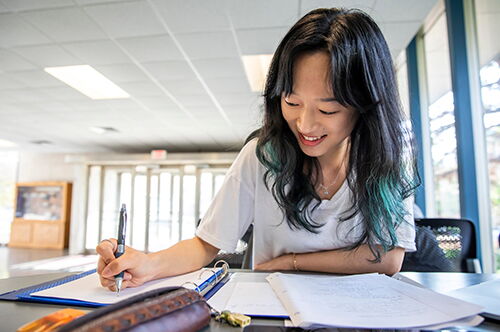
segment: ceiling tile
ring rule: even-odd
[[[284,26],[290,27],[298,20],[299,0],[275,0],[271,1],[267,0],[255,0],[251,1],[243,0],[234,0],[228,2],[228,9],[234,28],[239,29],[245,29],[277,27]]]
[[[152,62],[143,64],[146,69],[158,80],[195,80],[196,77],[193,71],[186,61],[167,61],[165,62]]]
[[[152,0],[155,6],[165,21],[170,30],[174,33],[184,33],[229,30],[230,25],[226,15],[224,5],[226,1],[175,0],[171,0],[167,1],[161,0]],[[189,12],[189,20],[183,15],[178,14],[182,12]]]
[[[42,70],[36,70],[32,71],[22,71],[16,72],[15,77],[17,80],[22,82],[30,87],[47,87],[62,86],[65,84],[60,81]]]
[[[132,1],[134,2],[110,3],[99,5],[85,7],[85,11],[112,37],[118,38],[123,37],[144,36],[165,33],[165,30],[160,23],[152,9],[146,1]]]
[[[59,7],[74,5],[74,2],[71,0],[42,0],[44,1],[36,0],[2,0],[6,7],[14,11],[20,11],[38,9],[43,9]]]
[[[205,78],[217,78],[240,77],[245,76],[244,68],[240,57],[235,57],[231,58],[219,58],[207,59],[193,60],[193,64],[199,73]]]
[[[18,55],[9,51],[0,49],[0,69],[5,72],[23,70],[35,69],[36,66],[27,61]]]
[[[38,46],[26,46],[13,48],[12,50],[23,57],[31,62],[43,67],[59,66],[78,65],[82,64],[81,60],[73,56],[67,52],[62,48],[56,45],[40,45]]]
[[[140,102],[145,106],[151,109],[163,110],[167,109],[178,110],[178,105],[172,101],[169,97],[165,96],[160,96],[162,97],[144,97],[140,98]]]
[[[122,0],[73,0],[77,3],[81,5],[97,4],[102,3],[119,2],[124,1]]]
[[[126,82],[120,83],[120,87],[132,96],[137,98],[138,97],[164,96],[164,92],[156,85],[150,81],[144,81],[142,82]]]
[[[374,6],[370,14],[378,23],[383,22],[393,22],[414,21],[417,17],[420,23],[421,19],[425,18],[438,1],[436,0],[424,0],[408,2],[404,2],[399,0],[385,0],[383,1],[377,1]]]
[[[97,113],[106,112],[110,110],[108,106],[100,104],[98,100],[94,100],[89,98],[85,96],[85,99],[76,99],[64,101],[64,105],[68,108],[70,108],[76,112],[81,111],[86,113],[91,112]]]
[[[360,9],[368,13],[371,11],[373,6],[376,2],[376,0],[323,0],[315,0],[313,1],[301,1],[301,6],[300,10],[301,16],[305,15],[310,11],[317,8],[328,8],[335,7],[340,8],[355,9]]]
[[[32,89],[14,89],[10,90],[4,90],[3,92],[8,94],[9,95],[15,100],[25,103],[33,103],[45,101],[47,100],[47,95],[42,92],[38,90]]]
[[[118,64],[114,65],[98,65],[94,68],[116,84],[126,82],[143,81],[147,80],[147,76],[144,74],[140,68],[133,64]]]
[[[42,91],[51,97],[55,101],[81,100],[86,100],[90,98],[69,86],[62,86],[60,87],[53,87],[41,88],[40,91]]]
[[[111,41],[107,40],[100,40],[98,41],[84,41],[73,43],[67,43],[60,45],[66,50],[86,63],[92,65],[96,65],[117,64],[130,62],[130,58]]]
[[[57,101],[44,101],[37,104],[37,105],[42,111],[52,113],[62,112],[66,112],[68,109],[68,105],[65,103]]]
[[[125,50],[129,52],[137,61],[142,62],[168,61],[175,60],[184,60],[184,58],[171,39],[168,35],[164,34],[163,35],[151,36],[134,38],[118,39],[118,42],[123,46]]]
[[[216,98],[221,104],[225,106],[238,105],[243,105],[249,107],[259,107],[263,102],[263,98],[260,93],[250,92],[244,93],[217,93]]]
[[[1,103],[2,107],[0,107],[0,113],[5,110],[12,105],[8,104],[18,102],[18,99],[15,98],[9,91],[10,90],[0,90],[0,105]]]
[[[213,102],[210,98],[207,93],[202,93],[198,94],[191,94],[181,95],[175,96],[178,101],[184,106],[186,107],[195,106],[212,106]]]
[[[0,2],[0,13],[6,13],[11,11],[10,9],[5,6],[5,5]]]
[[[412,38],[417,32],[421,25],[421,23],[417,21],[413,22],[396,23],[392,22],[383,22],[379,24],[381,30],[387,42],[391,48],[396,49],[401,49],[405,48],[410,42]],[[397,56],[399,54],[393,54],[393,56]]]
[[[245,55],[268,54],[273,54],[275,50],[289,29],[288,27],[280,27],[276,28],[257,29],[245,30],[237,30],[236,33],[242,54]]]
[[[221,78],[207,79],[206,82],[208,86],[214,94],[221,93],[247,93],[251,92],[249,84],[245,76],[238,78]]]
[[[26,87],[26,85],[18,81],[14,78],[16,76],[12,75],[0,74],[0,90],[7,89],[17,89]]]
[[[233,109],[232,113],[230,108],[228,108],[228,116],[231,121],[232,122],[236,125],[256,125],[261,122],[262,116],[260,110],[239,110],[237,111]]]
[[[222,117],[215,106],[207,106],[209,107],[203,106],[192,106],[187,109],[194,115],[197,116],[201,115],[205,117],[213,116],[218,117]]]
[[[9,47],[21,45],[30,45],[47,43],[50,41],[46,36],[26,22],[16,14],[0,14],[0,47]]]
[[[132,99],[111,99],[107,100],[96,100],[95,103],[100,105],[98,106],[105,106],[115,110],[140,110],[141,113],[142,111],[143,110],[139,108],[137,103]]]
[[[186,95],[198,94],[202,94],[206,91],[202,85],[198,80],[187,80],[183,81],[177,80],[175,81],[160,81],[161,84],[170,92],[175,96]]]
[[[233,36],[230,31],[221,31],[217,32],[204,32],[193,34],[177,34],[176,37],[184,50],[191,59],[221,58],[234,57],[239,56]]]
[[[101,39],[107,36],[102,31],[85,13],[82,9],[73,7],[71,8],[64,8],[41,11],[25,12],[21,16],[28,21],[52,39],[58,42],[64,42],[84,40]]]

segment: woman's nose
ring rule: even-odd
[[[315,113],[312,109],[305,108],[303,109],[302,109],[300,114],[297,120],[297,124],[298,130],[302,133],[309,134],[313,133],[316,128],[317,123]]]

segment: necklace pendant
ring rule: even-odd
[[[329,195],[329,191],[328,190],[324,190],[323,193],[325,195]]]

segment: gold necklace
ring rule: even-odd
[[[344,163],[345,159],[345,157],[344,157],[337,171],[337,173],[333,182],[327,186],[325,186],[321,183],[319,183],[319,186],[322,191],[323,191],[323,195],[327,196],[331,195],[330,194],[329,188],[334,185],[337,181],[339,177],[341,169]]]

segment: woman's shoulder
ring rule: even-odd
[[[240,172],[249,173],[254,173],[257,169],[259,167],[260,163],[257,157],[256,153],[258,138],[253,138],[245,144],[234,161],[228,173],[242,173]]]

